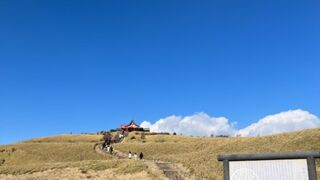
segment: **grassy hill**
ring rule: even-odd
[[[259,137],[247,138],[243,137],[225,138],[207,138],[209,137],[204,138],[166,135],[145,136],[145,139],[141,139],[141,135],[137,134],[130,134],[125,143],[118,144],[114,147],[124,152],[130,151],[137,152],[144,152],[147,158],[154,159],[158,159],[180,163],[189,169],[195,174],[201,177],[206,177],[210,179],[222,179],[223,172],[222,163],[218,162],[216,157],[219,154],[250,153],[263,152],[279,152],[292,151],[315,150],[320,151],[320,129],[310,129],[308,130],[263,137]],[[318,176],[320,179],[320,164],[318,160],[317,165]]]
[[[123,179],[130,179],[131,177],[142,178],[150,178],[155,177],[149,173],[145,164],[138,161],[120,160],[116,159],[111,156],[104,156],[95,152],[93,148],[95,143],[99,142],[102,136],[98,135],[62,135],[60,136],[33,139],[23,142],[11,145],[4,145],[0,146],[0,168],[0,179],[54,179],[61,179],[61,177],[54,177],[63,174],[62,179],[85,179],[89,178],[106,179],[114,178]]]
[[[50,177],[60,174],[64,174],[67,180],[70,177],[78,179],[94,178],[99,179],[113,178],[118,179],[130,179],[134,178],[143,179],[155,179],[156,175],[152,173],[149,167],[141,161],[123,160],[116,159],[111,156],[104,156],[95,152],[93,148],[94,144],[100,141],[101,135],[62,135],[51,137],[33,139],[16,144],[0,146],[0,175],[0,179],[24,179],[24,177],[33,175],[39,177]],[[139,133],[130,133],[123,143],[115,144],[115,149],[125,152],[143,152],[148,159],[158,159],[178,163],[188,168],[191,172],[199,177],[205,177],[209,179],[222,179],[222,165],[216,158],[218,154],[244,153],[261,152],[299,151],[304,150],[315,150],[320,151],[320,129],[311,129],[307,130],[264,137],[244,138],[246,137],[223,138],[221,137],[205,138],[168,135],[146,135],[144,136]],[[320,179],[320,164],[318,160],[317,165],[318,176]]]

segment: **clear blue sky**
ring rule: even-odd
[[[205,112],[212,116],[223,116],[238,122],[237,126],[241,128],[266,115],[299,108],[320,116],[320,1],[310,1],[306,0],[294,1],[269,0],[264,1],[212,0],[205,1],[173,0],[152,1],[148,0],[126,1],[119,0],[109,1],[44,1],[40,0],[26,1],[2,0],[0,4],[0,144],[16,142],[27,138],[73,132],[92,132],[113,128],[132,119],[139,121],[148,120],[152,122],[170,115],[190,115],[196,112]]]

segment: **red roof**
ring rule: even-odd
[[[140,126],[138,125],[134,122],[134,121],[133,119],[129,124],[123,124],[122,123],[121,128],[130,128],[128,127],[136,128]]]

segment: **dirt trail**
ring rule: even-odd
[[[173,163],[166,162],[162,162],[158,161],[160,162],[155,162],[155,163],[158,167],[164,174],[168,179],[173,180],[182,180],[187,179],[183,177],[184,172],[183,174],[181,171],[180,173],[178,169],[174,167]]]
[[[157,160],[153,160],[143,159],[144,163],[150,168],[153,174],[157,175],[159,179],[180,180],[186,180],[197,179],[197,178],[193,176],[184,168],[180,165],[175,164],[175,163],[159,161]],[[124,159],[128,158],[127,154],[124,153],[117,150],[113,150],[112,156],[116,157],[120,159]],[[97,144],[94,149],[97,153],[102,154],[106,156],[110,156],[111,154],[103,150],[102,151],[102,146],[101,144]]]

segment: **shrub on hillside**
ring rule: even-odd
[[[0,162],[0,166],[4,164],[5,163],[5,159],[1,159]]]
[[[145,133],[141,133],[141,139],[146,139],[146,137]]]

